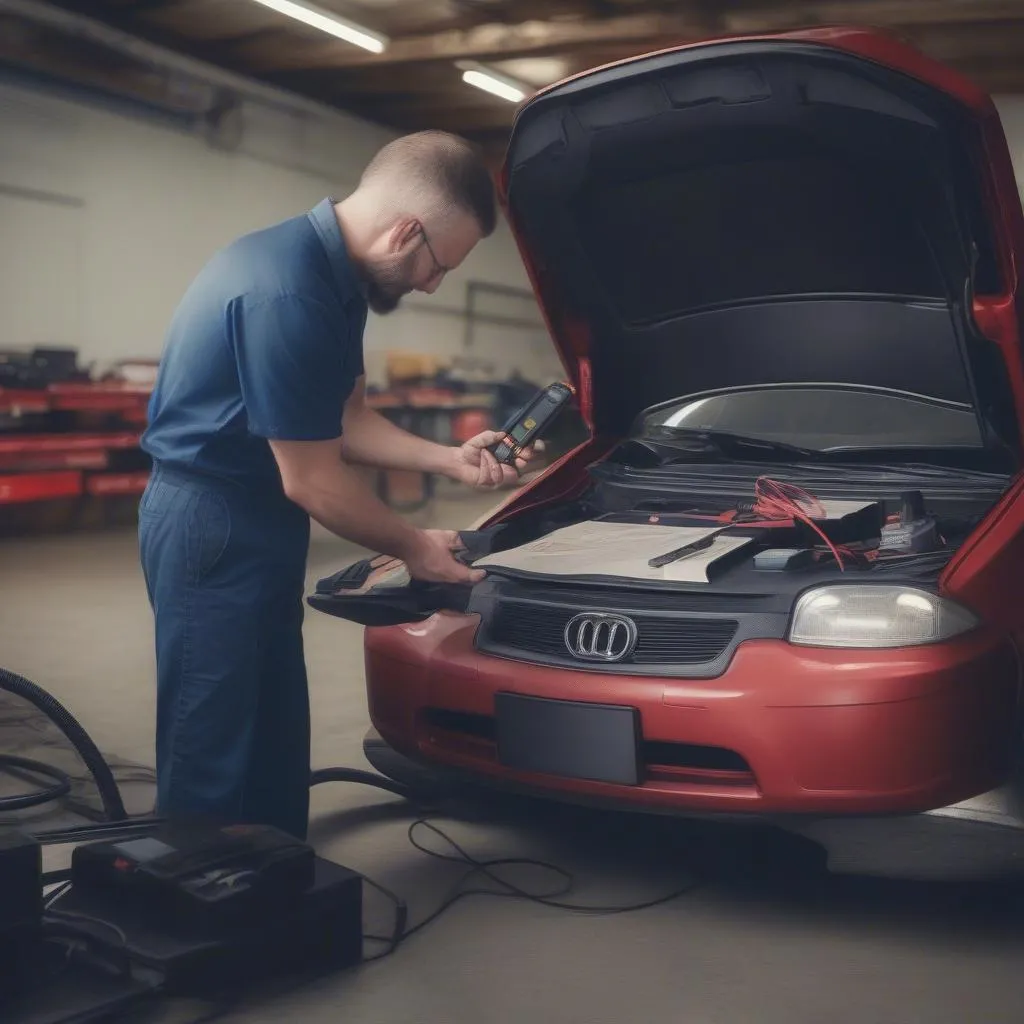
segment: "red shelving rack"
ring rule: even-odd
[[[0,415],[6,428],[0,431],[0,506],[90,496],[99,498],[137,494],[145,488],[148,472],[134,468],[128,471],[116,465],[115,454],[138,450],[150,393],[149,386],[111,381],[51,385],[44,389],[0,389]]]

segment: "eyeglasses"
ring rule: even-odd
[[[452,269],[447,267],[439,261],[431,245],[425,229],[420,224],[420,233],[424,244],[429,254],[434,265],[434,269],[431,275],[432,278],[436,276],[443,277]]]

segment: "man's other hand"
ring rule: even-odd
[[[453,553],[464,548],[457,532],[442,530],[418,530],[413,549],[405,554],[404,561],[411,577],[426,582],[451,583],[477,583],[486,575],[480,570],[473,570],[456,560]]]
[[[524,449],[517,459],[515,468],[499,463],[493,454],[487,449],[501,441],[503,434],[497,431],[485,431],[468,441],[455,451],[455,478],[469,486],[480,489],[491,489],[516,483],[520,474],[534,455],[534,449],[541,447],[540,443]]]

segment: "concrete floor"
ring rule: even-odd
[[[320,1022],[486,1024],[520,1024],[531,1017],[554,1024],[611,1024],[662,1021],[699,1024],[1018,1024],[1024,1017],[1024,901],[1019,890],[996,886],[917,885],[822,876],[800,849],[774,838],[698,832],[672,821],[610,816],[535,805],[494,803],[465,817],[438,820],[473,854],[483,857],[541,857],[572,871],[578,882],[569,899],[603,905],[647,900],[701,876],[701,887],[675,902],[635,914],[591,917],[509,900],[467,898],[391,957],[231,1013],[224,1020]],[[137,565],[133,532],[8,541],[0,545],[0,663],[40,683],[71,709],[105,752],[151,764],[153,699],[150,615]],[[408,898],[413,922],[427,914],[447,893],[462,870],[417,853],[405,839],[410,818],[401,803],[371,789],[331,785],[315,789],[313,838],[321,854],[366,873]],[[310,611],[305,631],[314,716],[314,764],[364,766],[360,743],[367,724],[359,629]],[[318,533],[310,551],[311,580],[351,561],[354,550]],[[465,526],[481,511],[477,502],[458,501],[433,510],[437,525]],[[368,929],[385,931],[390,920],[386,901],[367,891]],[[524,869],[511,877],[525,885],[546,885],[549,879]],[[180,1005],[159,1019],[183,1019]]]

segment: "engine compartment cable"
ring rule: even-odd
[[[754,515],[768,521],[793,520],[801,522],[815,532],[832,554],[841,572],[846,570],[842,549],[831,541],[815,520],[826,520],[827,513],[822,503],[808,492],[797,486],[763,476],[756,479],[754,487],[755,495],[752,510]]]

